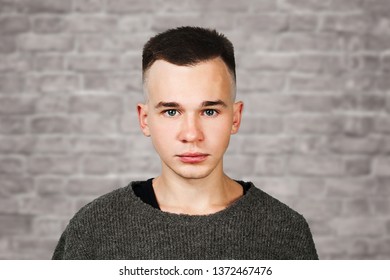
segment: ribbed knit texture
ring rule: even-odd
[[[208,215],[194,215],[174,214],[160,211],[141,201],[134,193],[131,185],[100,197],[85,206],[73,217],[62,236],[53,255],[53,259],[318,259],[311,233],[307,223],[302,216],[287,206],[254,186],[242,197],[224,210]]]

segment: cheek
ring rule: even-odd
[[[207,126],[206,125],[207,133],[206,137],[214,142],[218,142],[220,144],[225,143],[223,142],[228,142],[230,138],[231,127],[231,123],[227,120],[225,119],[212,124],[211,124]]]
[[[168,150],[170,145],[174,142],[172,139],[174,137],[175,133],[175,127],[170,124],[158,119],[152,119],[152,123],[148,126],[150,127],[151,139],[155,149],[159,151],[159,153],[163,153],[166,150]]]
[[[167,120],[158,116],[151,116],[150,119],[149,126],[152,134],[164,135],[168,132],[174,131],[174,123]]]
[[[171,139],[167,139],[167,138],[166,134],[152,134],[151,138],[152,144],[154,148],[157,153],[161,158],[165,158],[166,156],[167,155],[172,152],[172,146],[168,143],[172,143]]]

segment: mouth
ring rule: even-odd
[[[180,154],[176,156],[184,163],[199,163],[205,160],[209,155],[210,154],[200,153],[183,153],[185,154]]]

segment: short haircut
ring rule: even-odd
[[[185,26],[167,30],[150,38],[143,48],[142,61],[142,70],[143,80],[145,83],[145,76],[146,72],[156,60],[163,60],[170,63],[181,66],[192,66],[204,61],[219,57],[223,60],[232,76],[235,85],[236,79],[234,49],[233,44],[222,34],[213,29],[197,27]]]

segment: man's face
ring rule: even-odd
[[[147,72],[146,87],[148,94],[147,104],[138,104],[138,112],[141,128],[144,134],[151,137],[154,146],[161,159],[163,172],[189,179],[197,179],[204,178],[215,172],[222,172],[222,158],[229,144],[230,136],[238,131],[240,123],[243,104],[239,102],[234,103],[233,96],[234,88],[231,75],[223,61],[219,57],[205,62],[202,62],[194,66],[178,66],[162,60],[156,61]]]

